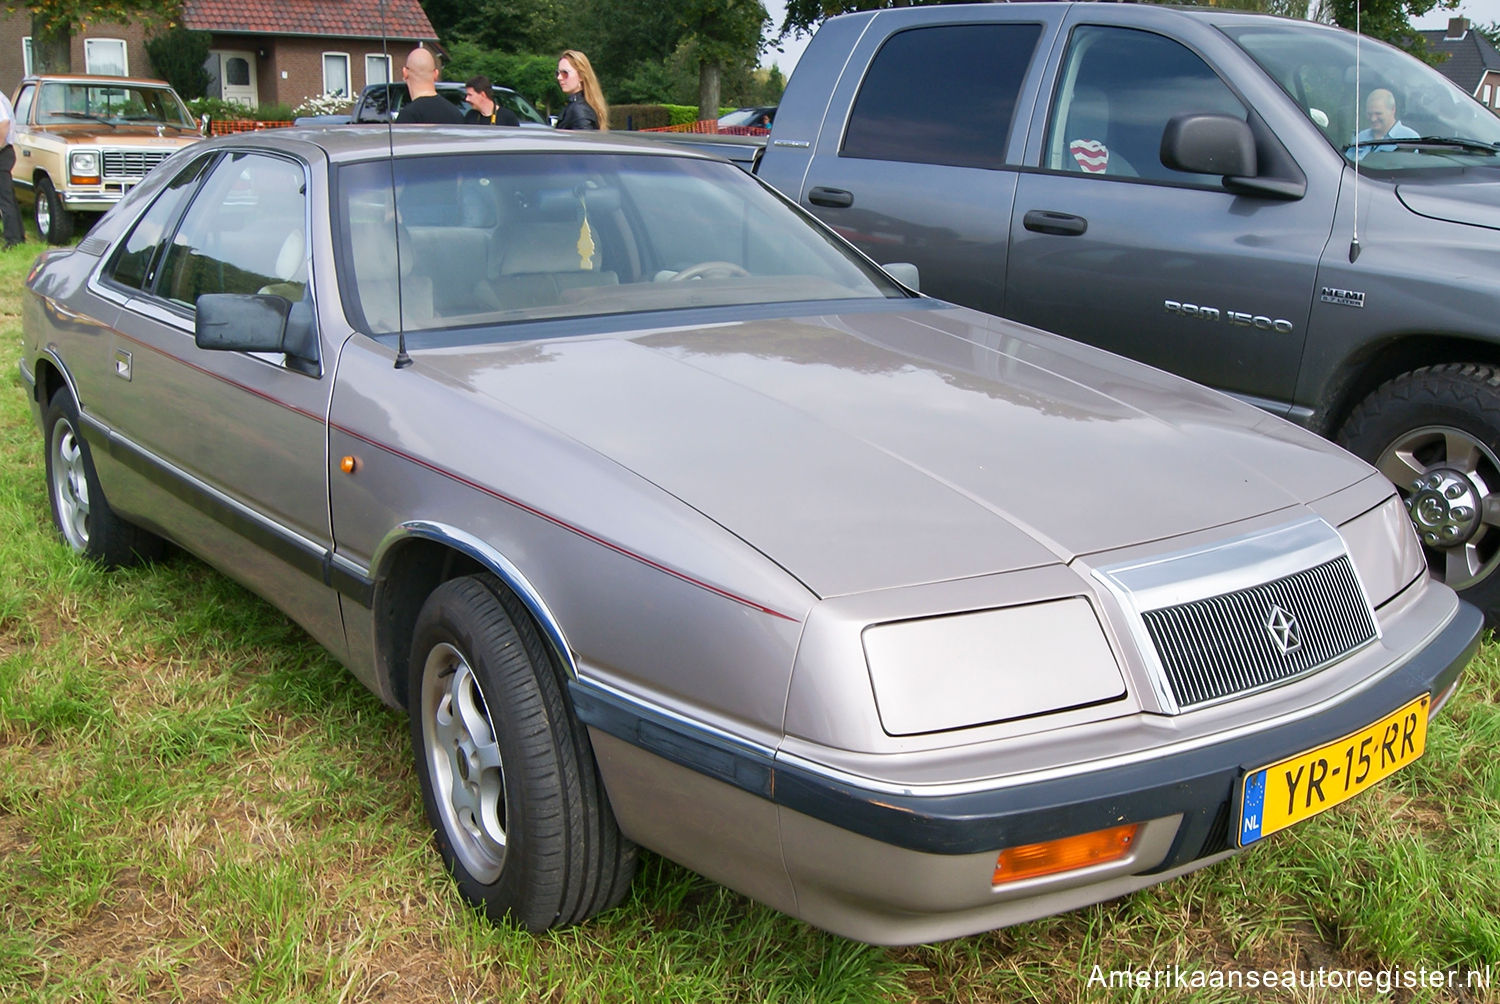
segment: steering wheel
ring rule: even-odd
[[[751,274],[743,267],[734,263],[725,261],[705,261],[690,266],[679,271],[668,280],[671,281],[683,281],[707,277],[717,277],[721,278],[736,277],[746,277]]]

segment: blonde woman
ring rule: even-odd
[[[586,130],[608,130],[608,107],[598,80],[587,57],[581,51],[567,50],[558,58],[557,81],[567,100],[557,123],[557,129]]]

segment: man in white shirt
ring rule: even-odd
[[[25,241],[25,233],[13,186],[11,171],[16,161],[16,154],[11,143],[14,124],[14,112],[8,97],[0,91],[0,222],[3,226],[3,248],[7,250]]]
[[[1366,117],[1370,124],[1369,128],[1360,131],[1357,135],[1353,154],[1356,160],[1362,160],[1369,152],[1376,151],[1388,152],[1398,148],[1395,144],[1376,145],[1376,141],[1387,139],[1415,139],[1420,137],[1417,132],[1400,122],[1397,116],[1395,97],[1389,89],[1377,88],[1370,92],[1366,105]]]

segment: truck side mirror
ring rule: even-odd
[[[1160,150],[1161,163],[1172,170],[1225,177],[1254,177],[1258,171],[1254,138],[1248,123],[1230,115],[1200,113],[1179,115],[1169,120],[1164,130]]]

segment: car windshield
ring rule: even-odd
[[[546,123],[545,117],[521,95],[515,92],[496,89],[492,94],[493,99],[499,104],[509,109],[516,114],[520,122]]]
[[[62,82],[46,81],[41,84],[36,104],[36,122],[40,125],[55,125],[94,121],[114,126],[144,123],[196,130],[197,124],[174,91],[167,87],[119,83],[103,83],[72,81]]]
[[[518,93],[503,88],[494,88],[491,95],[497,104],[514,112],[520,121],[545,124],[547,120],[534,106]],[[409,93],[405,84],[391,84],[371,92],[365,101],[369,110],[383,115],[393,99],[397,114],[409,102]],[[438,94],[465,111],[471,107],[465,99],[466,88],[439,85]]]
[[[843,244],[742,171],[724,162],[650,155],[474,153],[363,162],[341,166],[337,178],[337,227],[352,266],[341,270],[352,323],[373,334],[441,329],[695,307],[904,296],[902,291]]]
[[[1223,28],[1225,32],[1280,85],[1345,158],[1369,170],[1407,170],[1447,166],[1500,165],[1500,119],[1432,67],[1389,45],[1334,29],[1312,31],[1306,23]]]
[[[718,121],[721,126],[743,126],[748,125],[761,114],[761,110],[754,108],[744,108],[722,115]]]

